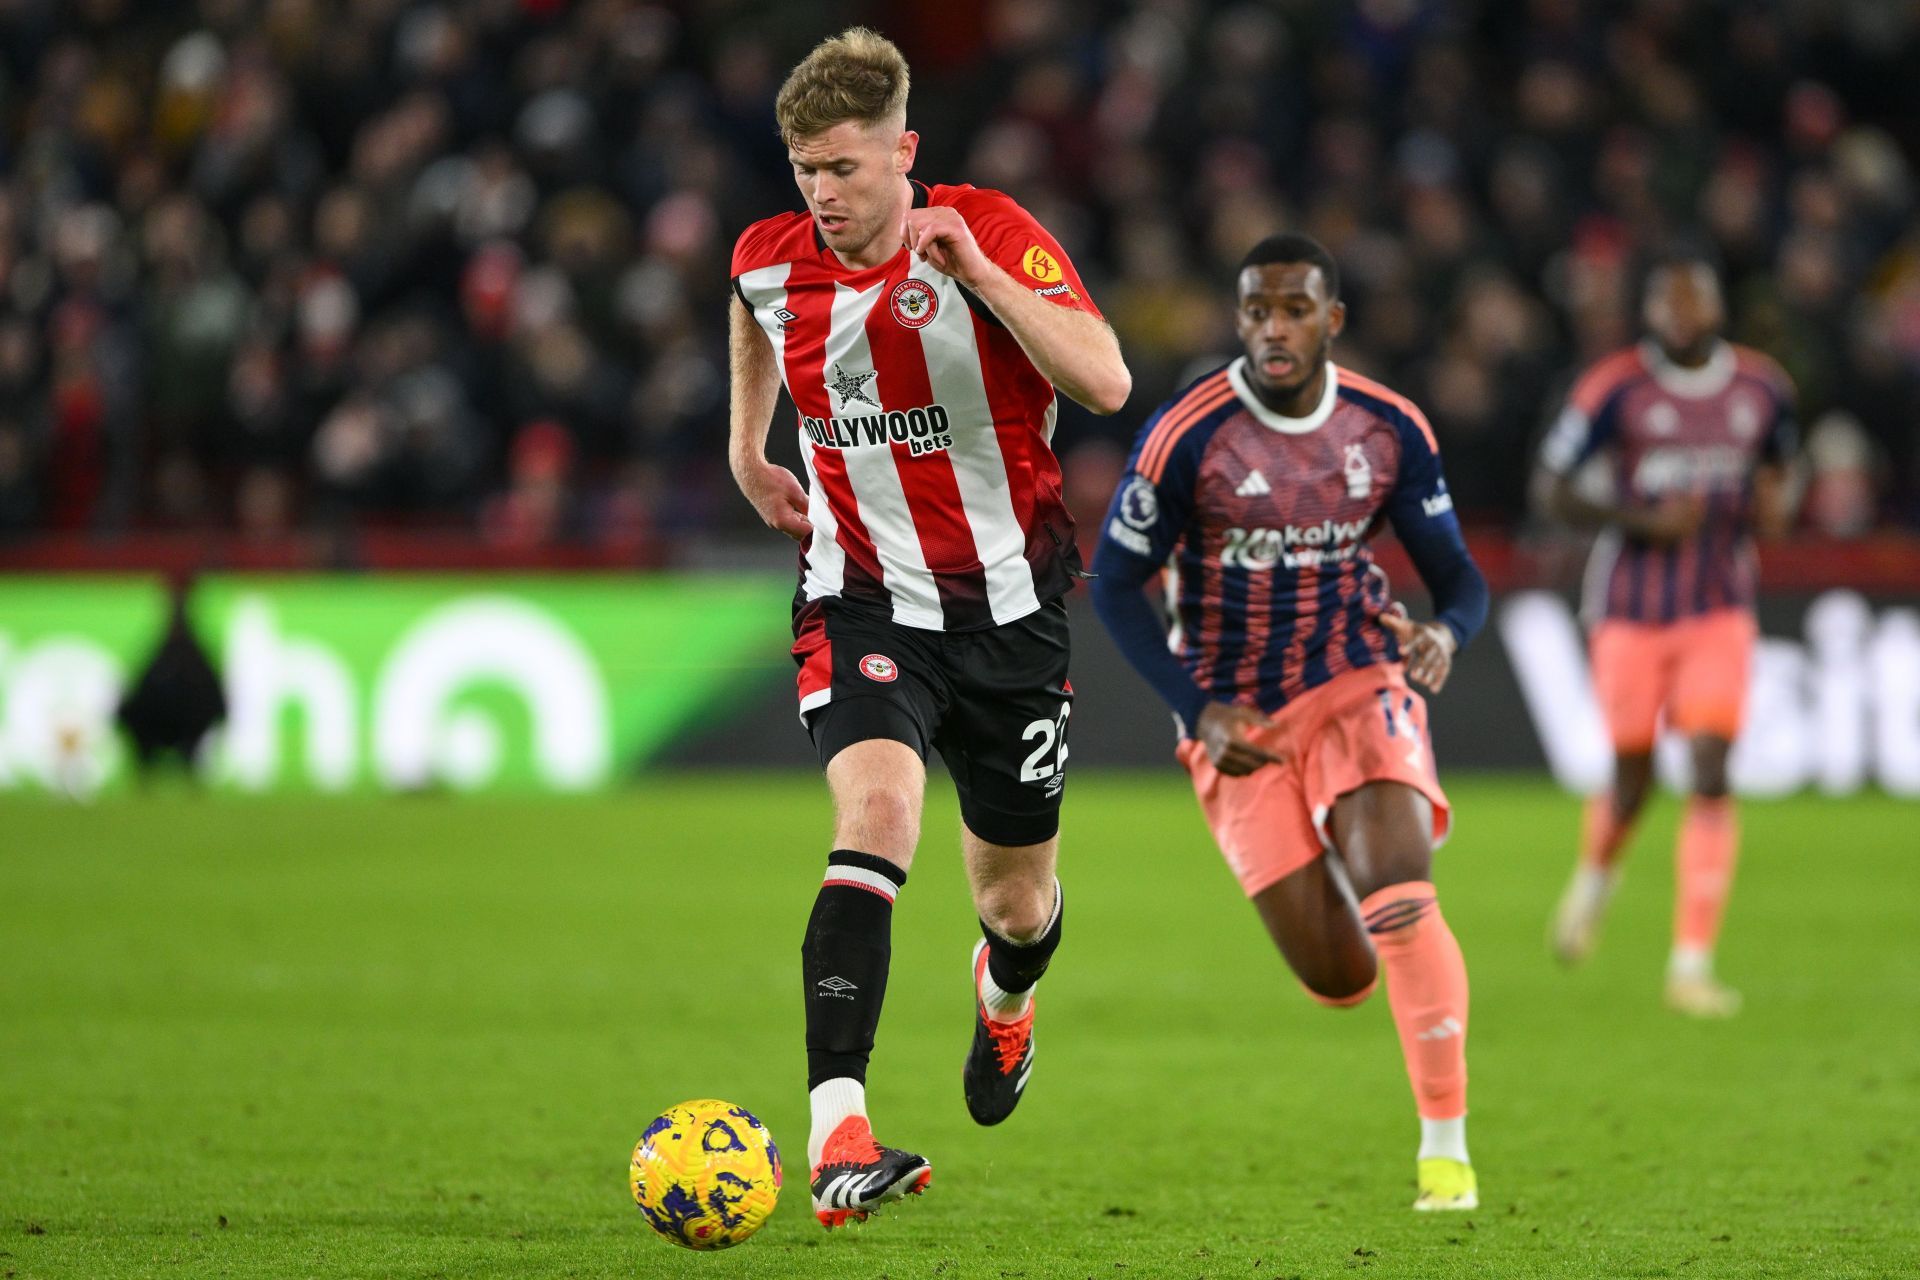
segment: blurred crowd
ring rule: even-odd
[[[1113,420],[1064,411],[1058,440],[1077,509],[1102,508],[1132,432],[1174,387],[1232,352],[1231,269],[1249,244],[1283,226],[1307,229],[1341,258],[1351,319],[1336,358],[1406,391],[1430,411],[1468,523],[1517,525],[1533,446],[1577,368],[1634,337],[1638,261],[1677,234],[1707,238],[1726,264],[1733,335],[1778,357],[1799,382],[1811,480],[1805,520],[1832,534],[1920,521],[1920,250],[1914,173],[1920,138],[1920,6],[1908,0],[1266,0],[1012,0],[781,4],[596,0],[0,0],[0,535],[222,527],[253,535],[323,527],[454,526],[506,546],[687,540],[754,527],[724,467],[728,250],[742,226],[798,203],[771,114],[783,72],[820,36],[864,20],[898,40],[915,68],[911,123],[923,135],[918,177],[1004,188],[1067,245],[1122,340],[1135,374],[1134,402]]]

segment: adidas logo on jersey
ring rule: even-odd
[[[1248,497],[1269,495],[1272,491],[1270,485],[1262,473],[1257,469],[1248,473],[1235,491],[1237,496]]]

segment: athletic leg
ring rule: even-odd
[[[927,1184],[931,1168],[922,1157],[875,1143],[866,1113],[865,1080],[889,977],[893,902],[906,881],[919,836],[925,780],[924,757],[943,702],[938,663],[919,636],[870,611],[815,601],[797,611],[794,656],[800,667],[801,706],[835,805],[834,839],[801,948],[811,1124],[808,1147],[813,1209],[824,1226],[837,1226]]]
[[[1694,781],[1676,842],[1676,886],[1673,943],[1667,974],[1667,998],[1670,1005],[1694,1016],[1723,1017],[1738,1011],[1739,994],[1719,983],[1713,975],[1713,957],[1737,860],[1738,836],[1736,816],[1727,781],[1727,763],[1732,744],[1726,738],[1704,733],[1691,739]]]
[[[1377,957],[1361,920],[1356,900],[1337,859],[1319,856],[1253,896],[1252,903],[1287,965],[1311,997],[1329,1008],[1358,1006],[1372,993],[1377,981]]]
[[[915,751],[901,742],[871,738],[846,747],[827,764],[827,777],[836,810],[834,845],[807,927],[803,948],[809,1085],[813,1114],[808,1163],[816,1165],[828,1136],[849,1116],[865,1115],[864,1084],[889,976],[892,902],[906,881],[918,835],[925,769]]]
[[[1616,752],[1614,763],[1613,782],[1608,791],[1592,798],[1589,803],[1581,850],[1581,864],[1594,870],[1609,871],[1616,865],[1650,795],[1653,778],[1653,756],[1650,748]]]
[[[1465,1135],[1467,1073],[1465,1051],[1468,1022],[1468,978],[1462,953],[1441,911],[1431,877],[1434,819],[1433,804],[1419,789],[1401,782],[1375,781],[1342,796],[1333,807],[1330,830],[1360,900],[1361,917],[1378,955],[1421,1123],[1419,1210],[1471,1208],[1478,1204]]]
[[[1562,963],[1572,966],[1585,961],[1597,944],[1601,925],[1619,880],[1621,855],[1651,790],[1653,767],[1651,750],[1619,752],[1615,757],[1614,780],[1608,791],[1588,798],[1584,814],[1582,845],[1573,876],[1558,905],[1549,938],[1553,950]]]
[[[998,845],[984,839],[962,823],[962,843],[968,877],[986,948],[986,975],[980,982],[980,996],[990,1018],[1011,1022],[1024,1015],[1031,1004],[1031,990],[1044,973],[1062,934],[1063,902],[1056,874],[1058,836],[1039,843],[1019,846]]]
[[[893,900],[904,884],[917,840],[925,775],[920,756],[903,742],[876,738],[852,743],[832,757],[826,771],[836,810],[834,850],[807,926],[803,955],[811,1125],[808,1150],[814,1210],[822,1223],[830,1228],[867,1215],[875,1206],[924,1188],[932,1175],[927,1161],[915,1154],[879,1146],[867,1120],[864,1084],[887,986]]]
[[[971,957],[976,999],[975,1032],[963,1067],[963,1092],[971,1115],[979,1124],[996,1124],[1010,1116],[1026,1086],[1034,1063],[1034,990],[1062,939],[1063,899],[1056,872],[1058,837],[1027,845],[1002,845],[987,841],[963,823],[962,840],[969,880],[983,935]]]
[[[1620,857],[1649,796],[1653,777],[1653,748],[1660,710],[1670,688],[1675,646],[1667,628],[1609,621],[1596,628],[1592,640],[1593,683],[1615,750],[1614,778],[1608,791],[1589,799],[1584,811],[1582,839],[1574,874],[1556,909],[1549,935],[1551,949],[1564,964],[1582,963],[1597,944],[1600,927],[1618,881]]]
[[[1072,695],[1067,679],[1071,636],[1064,608],[1056,601],[1034,614],[988,631],[946,637],[955,697],[935,742],[955,784],[961,810],[963,855],[982,936],[969,957],[975,1017],[962,1075],[963,1093],[971,1118],[983,1125],[998,1124],[1012,1114],[1029,1081],[1034,1061],[1034,991],[1063,937],[1063,900],[1056,872],[1061,807],[1065,788]]]
[[[1740,994],[1718,983],[1713,972],[1714,951],[1737,860],[1738,832],[1727,772],[1731,751],[1742,727],[1757,627],[1751,614],[1738,610],[1725,610],[1692,619],[1685,625],[1688,646],[1677,675],[1673,714],[1674,726],[1690,740],[1694,779],[1676,843],[1676,889],[1674,935],[1666,986],[1667,1004],[1681,1012],[1702,1017],[1726,1017],[1738,1011]]]

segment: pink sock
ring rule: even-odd
[[[1586,804],[1580,857],[1582,865],[1605,870],[1613,865],[1628,833],[1628,828],[1617,819],[1611,792],[1590,797]]]
[[[1702,952],[1711,951],[1717,939],[1737,857],[1738,831],[1731,798],[1694,796],[1689,799],[1676,846],[1676,892],[1674,930],[1674,946]]]
[[[1361,913],[1377,950],[1419,1114],[1426,1120],[1451,1119],[1465,1114],[1467,1076],[1465,1054],[1468,1014],[1468,980],[1462,952],[1439,910],[1432,883],[1407,882],[1380,889],[1361,902]]]

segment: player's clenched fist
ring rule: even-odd
[[[805,540],[813,531],[807,516],[808,495],[792,472],[777,464],[761,461],[735,467],[735,478],[742,491],[767,525],[797,540]]]
[[[964,285],[973,285],[991,264],[959,211],[951,206],[942,205],[911,209],[906,214],[904,240],[907,248],[919,258]]]
[[[1436,694],[1440,693],[1450,674],[1452,657],[1457,647],[1457,640],[1450,627],[1438,622],[1417,622],[1406,616],[1403,609],[1398,606],[1380,616],[1381,625],[1393,635],[1400,646],[1408,677]]]
[[[1268,764],[1284,763],[1283,757],[1250,741],[1251,736],[1272,726],[1272,722],[1255,710],[1237,704],[1211,703],[1202,710],[1194,733],[1213,764],[1222,774],[1235,777],[1244,776]]]

